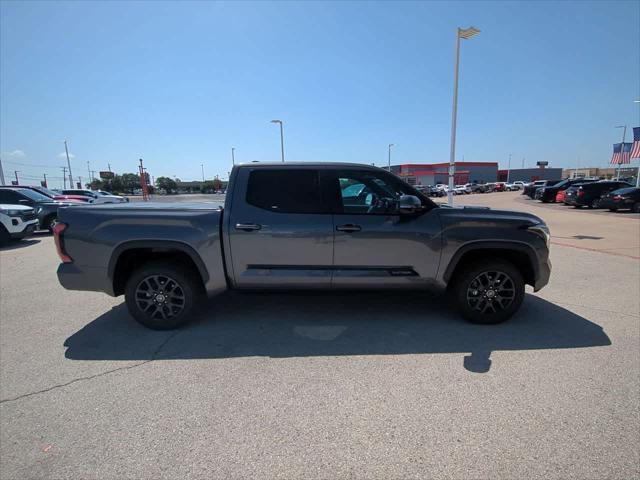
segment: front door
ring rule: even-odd
[[[263,168],[257,167],[239,169],[228,225],[230,250],[235,286],[241,288],[281,287],[285,288],[330,287],[333,255],[333,223],[331,211],[323,205],[318,169],[300,167],[299,169],[273,167]]]
[[[439,218],[434,210],[415,215],[401,215],[398,210],[398,202],[401,195],[416,195],[417,192],[393,175],[387,172],[344,170],[329,173],[338,200],[334,217],[335,226],[333,287],[340,288],[379,287],[422,287],[432,282],[436,276],[440,258],[440,231]],[[430,205],[428,199],[422,198],[425,206]]]

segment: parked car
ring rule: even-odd
[[[590,208],[600,208],[600,196],[614,190],[627,187],[631,187],[630,183],[618,181],[605,181],[607,180],[578,185],[577,188],[569,188],[566,193],[565,198],[565,204],[571,205],[576,208],[580,208],[587,205]]]
[[[505,190],[508,191],[515,191],[520,190],[521,186],[514,183],[505,182]]]
[[[23,205],[5,204],[0,202],[0,246],[4,246],[13,240],[20,240],[32,234],[36,229],[38,222],[35,211],[32,207]]]
[[[476,207],[452,208],[437,204],[386,170],[360,164],[292,163],[254,163],[234,166],[230,175],[229,190],[222,209],[212,204],[123,204],[99,205],[88,208],[62,208],[54,236],[61,262],[56,275],[66,289],[100,291],[116,296],[124,294],[129,313],[139,322],[153,329],[176,328],[186,323],[204,295],[213,296],[228,289],[383,289],[411,289],[448,288],[464,318],[477,323],[498,323],[511,317],[522,304],[525,283],[538,291],[547,284],[551,270],[549,259],[549,231],[544,221],[533,214]],[[362,187],[348,191],[354,184]]]
[[[600,207],[608,209],[611,211],[615,211],[623,209],[629,209],[635,213],[640,213],[640,188],[636,187],[627,187],[611,191],[602,195],[600,201]]]
[[[88,197],[92,199],[94,204],[113,203],[121,203],[130,201],[128,198],[116,195],[111,194],[111,193],[99,190],[71,189],[66,190],[62,190],[62,194],[69,195],[78,195]]]
[[[47,229],[53,232],[53,227],[57,221],[58,207],[73,205],[71,203],[55,201],[48,197],[32,189],[15,187],[4,187],[0,189],[0,203],[5,204],[9,204],[24,205],[35,209],[38,221],[38,228],[42,230]]]
[[[524,189],[525,185],[527,185],[527,182],[521,181],[514,181],[513,184],[515,188],[516,186],[516,190]]]
[[[455,185],[454,192],[454,193],[459,195],[462,194],[469,194],[471,193],[471,189],[465,185]]]
[[[560,180],[542,180],[540,181],[536,181],[524,188],[523,194],[528,195],[531,199],[535,199],[538,189],[545,187],[554,185],[560,182]]]
[[[507,191],[506,190],[506,183],[504,182],[497,182],[493,184],[494,186],[494,191],[499,192]]]
[[[545,185],[536,191],[536,199],[542,201],[543,203],[547,203],[556,201],[556,196],[559,191],[565,190],[571,186],[577,184],[582,184],[597,181],[597,179],[579,179],[565,179],[553,185]]]
[[[487,184],[483,184],[475,182],[473,183],[469,183],[465,185],[465,186],[471,190],[471,193],[485,193],[488,191]]]
[[[44,195],[48,197],[54,201],[62,201],[70,203],[88,203],[92,200],[87,197],[82,196],[64,195],[60,194],[60,193],[41,186],[12,185],[10,186],[0,186],[0,188],[21,188],[33,190]]]

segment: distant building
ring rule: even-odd
[[[505,183],[508,179],[509,182],[520,181],[529,182],[539,180],[558,180],[564,177],[562,168],[557,168],[538,167],[534,168],[514,169],[506,170],[506,169],[498,171],[498,180]]]
[[[618,173],[618,169],[614,167],[598,168],[600,167],[584,167],[586,168],[564,169],[562,174],[563,178],[578,178],[593,177],[607,179],[617,178]],[[638,167],[620,167],[620,177],[623,178],[635,177],[637,173]]]
[[[449,162],[445,163],[425,164],[404,164],[391,166],[391,171],[402,178],[410,184],[415,185],[434,185],[439,183],[448,184],[448,176]],[[454,184],[495,182],[497,180],[498,162],[455,162]]]

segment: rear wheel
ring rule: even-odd
[[[524,298],[524,281],[521,274],[511,263],[498,259],[488,259],[471,264],[460,273],[454,281],[453,294],[457,307],[462,316],[473,323],[484,324],[494,324],[502,322],[510,318],[520,307]]]
[[[635,213],[640,213],[640,202],[637,202],[633,204],[631,211]]]
[[[202,298],[202,290],[197,273],[183,267],[177,264],[165,261],[153,261],[144,265],[133,273],[126,284],[125,293],[125,300],[130,314],[139,322],[149,328],[157,330],[164,330],[177,328],[187,323],[191,318]]]

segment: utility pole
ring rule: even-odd
[[[108,164],[108,171],[111,172],[111,167],[109,163]]]
[[[523,157],[522,160],[522,169],[524,169],[525,165],[525,157]]]
[[[47,177],[46,179],[46,174],[47,173],[43,174],[44,178],[44,187],[47,188],[48,188]]]
[[[512,154],[509,154],[508,166],[507,179],[507,183],[509,183],[510,175],[510,166],[511,162]]]
[[[14,170],[14,171],[16,182],[17,185],[21,184],[19,183],[18,172],[20,171]]]
[[[235,164],[235,157],[234,155],[235,147],[232,147],[231,150],[232,162],[232,166],[236,165]]]
[[[139,164],[140,182],[144,201],[148,201],[149,197],[147,185],[145,172],[145,168],[143,166],[143,159],[139,158],[140,166]]]
[[[280,120],[272,120],[271,123],[274,123],[279,124],[280,128],[281,148],[281,157],[283,164],[284,162],[284,150],[283,131],[283,122]]]
[[[89,182],[93,182],[93,180],[90,168],[90,163],[91,162],[87,161],[87,166],[89,177]]]
[[[70,165],[70,161],[67,143],[67,140],[64,140],[65,149],[69,174],[69,178],[70,188],[73,188],[73,179]]]
[[[2,165],[1,158],[0,159],[0,181],[1,185],[5,185],[5,180],[4,173]]]
[[[395,144],[389,144],[388,147],[388,171],[391,172],[391,148],[395,146]]]
[[[78,188],[81,189],[82,189],[82,183],[81,176],[78,176],[78,186],[79,184]]]
[[[204,184],[205,181],[204,168],[202,163],[201,165],[202,173],[202,180]]]
[[[63,189],[66,189],[66,172],[67,168],[65,167],[59,167],[62,169],[63,173]],[[73,187],[71,184],[71,188]]]

